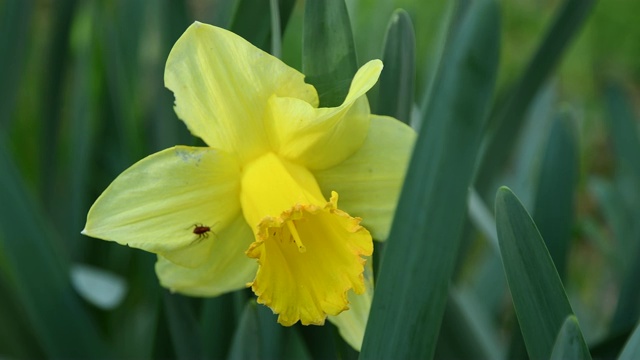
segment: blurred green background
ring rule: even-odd
[[[200,145],[173,112],[173,94],[163,86],[164,63],[174,42],[194,20],[229,28],[266,51],[272,51],[270,7],[268,0],[5,0],[0,2],[0,357],[7,358],[232,358],[267,357],[356,358],[359,354],[344,342],[333,326],[280,328],[270,310],[254,304],[249,290],[210,299],[194,299],[171,294],[160,288],[153,269],[154,255],[80,235],[90,205],[119,173],[146,155],[177,144]],[[538,0],[500,1],[499,54],[495,90],[489,99],[479,154],[474,163],[472,189],[459,241],[451,258],[455,263],[439,327],[435,357],[516,358],[527,357],[496,241],[493,201],[499,185],[508,185],[533,217],[545,241],[593,357],[617,356],[635,327],[640,314],[640,152],[638,104],[640,100],[640,3],[633,0],[581,1]],[[401,112],[389,111],[389,102],[410,99],[384,99],[382,86],[368,94],[373,111],[396,116],[420,129],[439,94],[438,72],[447,67],[446,54],[460,24],[472,15],[464,13],[479,0],[442,1],[394,0],[346,0],[359,65],[383,56],[389,21],[397,8],[406,10],[416,38],[396,56],[409,61],[410,72],[389,65],[391,82],[414,95]],[[283,32],[281,58],[289,65],[302,71],[305,1],[280,0],[279,17]],[[393,83],[399,79],[411,79],[410,85]]]

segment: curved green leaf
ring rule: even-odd
[[[556,335],[565,321],[566,317],[573,314],[562,284],[551,258],[533,221],[517,197],[505,186],[498,190],[496,197],[496,224],[501,254],[504,267],[520,327],[529,356],[533,359],[547,359],[551,354]]]
[[[590,360],[591,356],[588,348],[583,338],[577,319],[574,315],[570,315],[566,319],[557,336],[550,358],[551,360],[574,359],[576,360],[581,359]]]

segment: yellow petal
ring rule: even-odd
[[[340,334],[345,341],[356,350],[360,352],[365,332],[374,292],[374,284],[372,264],[371,261],[367,261],[365,268],[364,278],[366,289],[364,293],[359,295],[351,291],[348,293],[349,305],[349,310],[343,312],[336,316],[329,316],[328,318],[338,329]]]
[[[96,201],[90,210],[83,234],[156,253],[184,266],[196,267],[207,259],[217,234],[228,225],[240,211],[239,196],[239,166],[231,155],[208,148],[196,148],[180,146],[161,151],[138,162],[118,176]],[[208,232],[198,235],[193,232],[196,224],[211,228]]]
[[[237,35],[220,28],[196,22],[190,26],[175,44],[168,58],[165,70],[165,84],[176,96],[175,109],[178,117],[184,121],[193,134],[203,139],[208,145],[238,155],[242,162],[252,158],[268,148],[263,118],[268,99],[272,95],[298,98],[316,107],[318,103],[317,93],[312,86],[304,83],[304,76],[278,59],[262,51]]]
[[[371,234],[359,224],[361,219],[352,217],[337,208],[338,194],[333,192],[330,202],[325,201],[315,180],[309,171],[299,165],[286,161],[273,154],[268,154],[248,164],[243,171],[242,180],[241,202],[244,215],[248,223],[255,226],[256,241],[249,248],[247,255],[258,260],[259,268],[251,287],[258,297],[258,302],[268,306],[279,315],[278,322],[289,327],[300,320],[304,324],[323,324],[327,315],[336,315],[348,308],[347,292],[352,288],[357,294],[365,291],[363,276],[364,256],[369,256],[373,249]]]
[[[342,105],[334,108],[315,108],[302,100],[274,96],[269,100],[268,113],[266,120],[269,137],[274,151],[283,157],[300,164],[310,169],[323,169],[340,163],[357,150],[363,144],[369,126],[370,112],[368,102],[365,94],[377,81],[382,69],[382,62],[378,60],[372,60],[360,68],[353,79],[349,92]]]
[[[245,255],[245,251],[253,241],[253,233],[239,212],[233,222],[219,233],[212,241],[212,247],[204,263],[195,268],[188,268],[175,264],[159,255],[156,265],[156,272],[162,285],[173,291],[193,296],[216,296],[231,291],[243,288],[256,276],[257,264]]]
[[[337,166],[324,170],[313,172],[324,194],[335,191],[341,194],[341,208],[353,215],[363,218],[362,224],[368,229],[377,240],[385,240],[388,235],[408,164],[416,137],[415,131],[406,125],[393,118],[381,116],[372,116],[371,123],[367,137],[361,148],[350,157]]]

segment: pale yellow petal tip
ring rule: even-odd
[[[349,104],[351,103],[371,89],[375,85],[379,78],[384,65],[381,60],[376,59],[368,62],[359,68],[354,77],[351,83],[348,94],[343,103],[343,105]]]
[[[258,302],[269,307],[278,315],[278,322],[285,326],[290,326],[299,321],[304,325],[322,325],[328,315],[337,315],[350,308],[347,293],[351,288],[357,293],[363,293],[365,289],[363,272],[366,260],[363,256],[370,256],[373,250],[372,238],[368,230],[359,225],[361,219],[352,217],[337,208],[338,194],[334,192],[329,202],[323,207],[312,205],[305,206],[297,204],[277,218],[267,217],[260,223],[255,242],[250,246],[246,253],[249,257],[257,259],[259,267],[255,280],[251,284],[252,289],[258,297]],[[299,251],[303,242],[306,252]]]
[[[379,59],[374,59],[369,61],[361,67],[361,69],[366,68],[364,67],[370,68],[372,72],[375,72],[380,73],[383,69],[384,65],[382,61]]]

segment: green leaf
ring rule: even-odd
[[[313,85],[318,93],[321,107],[331,107],[340,105],[347,95],[351,81],[358,68],[356,54],[348,12],[344,0],[307,0],[305,4],[303,34],[302,71],[306,76],[305,81]]]
[[[640,137],[638,134],[638,128],[633,105],[629,97],[621,86],[617,84],[611,84],[606,90],[606,99],[610,116],[610,121],[608,122],[613,140],[612,145],[614,149],[615,161],[619,171],[625,171],[630,173],[630,175],[640,180],[640,163],[637,156],[640,152]],[[640,192],[636,186],[636,192]]]
[[[593,7],[595,0],[567,0],[561,5],[550,27],[522,75],[513,88],[508,91],[507,98],[503,105],[496,109],[489,124],[491,130],[483,150],[481,167],[476,182],[478,190],[481,194],[485,194],[492,181],[500,171],[511,152],[514,142],[524,122],[524,116],[530,104],[563,56],[569,45],[581,28]]]
[[[239,322],[239,318],[235,316],[234,311],[228,311],[234,308],[234,293],[229,293],[217,297],[205,299],[203,303],[202,315],[200,321],[202,325],[203,343],[204,354],[206,358],[217,359],[221,359],[226,358],[232,341],[236,326]]]
[[[640,152],[640,137],[632,103],[623,89],[618,85],[610,85],[605,93],[610,117],[609,126],[610,126],[616,166],[614,196],[618,200],[614,209],[615,218],[610,219],[616,238],[617,248],[621,257],[622,266],[620,294],[618,298],[618,303],[611,324],[610,332],[617,333],[628,331],[635,326],[640,316],[640,309],[637,304],[640,299],[640,286],[638,286],[637,275],[640,271],[640,263],[637,259],[637,255],[640,250],[640,224],[637,220],[640,216],[640,162],[637,157]]]
[[[533,216],[536,224],[547,246],[556,268],[562,276],[565,272],[567,256],[570,244],[574,210],[574,190],[578,177],[578,150],[571,119],[567,113],[562,113],[556,118],[551,131],[539,176],[538,186]]]
[[[0,109],[4,109],[0,113],[0,129],[8,129],[17,103],[19,85],[21,84],[23,69],[27,63],[28,38],[30,29],[33,29],[32,18],[33,10],[35,6],[32,1],[4,1],[0,7],[0,34],[11,34],[11,36],[0,36],[0,53],[4,54],[0,58],[0,79],[4,79],[0,83]]]
[[[362,358],[430,358],[434,353],[441,320],[445,309],[449,285],[457,255],[462,227],[466,214],[467,194],[482,133],[482,129],[495,83],[499,50],[500,24],[499,9],[496,1],[480,0],[473,3],[444,53],[428,107],[424,115],[420,134],[415,147],[390,235],[381,264],[361,355]]]
[[[442,359],[497,359],[505,357],[501,353],[498,340],[495,336],[497,329],[493,327],[493,322],[478,304],[476,299],[455,289],[452,289],[448,300],[436,351],[435,358]]]
[[[385,39],[383,59],[384,68],[380,77],[377,100],[373,105],[372,113],[391,116],[408,124],[411,118],[411,113],[414,105],[415,59],[415,38],[413,26],[408,13],[401,9],[394,12],[389,23]]]
[[[624,346],[618,360],[632,360],[640,358],[640,325],[637,325],[631,336],[629,338],[627,342]]]
[[[581,359],[590,360],[591,356],[588,348],[583,338],[577,319],[574,315],[570,315],[566,319],[559,332],[554,345],[550,358],[551,360],[574,359],[576,360]]]
[[[166,290],[163,291],[164,308],[173,345],[178,359],[199,359],[203,357],[202,335],[199,331],[200,327],[196,319],[190,299],[176,294],[171,294]]]
[[[67,117],[69,124],[68,130],[69,134],[68,145],[64,153],[66,161],[58,161],[58,171],[63,176],[59,182],[65,186],[58,185],[58,190],[53,198],[59,207],[54,214],[58,216],[56,220],[70,252],[71,258],[79,258],[88,252],[88,243],[85,237],[80,234],[78,229],[82,229],[86,218],[88,201],[87,191],[92,165],[93,146],[96,142],[96,120],[100,118],[97,101],[99,97],[96,89],[101,88],[103,85],[95,74],[94,63],[99,57],[97,47],[94,43],[95,36],[96,8],[95,3],[83,2],[76,12],[71,33],[72,57],[74,63],[70,97],[68,107],[70,111]]]
[[[230,30],[239,35],[264,51],[270,51],[272,43],[271,38],[272,34],[270,0],[237,0],[238,2]],[[296,0],[279,0],[279,11],[280,29],[284,30],[292,12]]]
[[[509,169],[503,180],[499,180],[500,184],[508,186],[516,193],[525,207],[532,211],[535,205],[537,190],[544,157],[549,140],[551,129],[558,112],[557,105],[558,101],[557,87],[554,81],[549,81],[536,95],[530,106],[516,145],[511,152],[509,163]],[[495,193],[491,193],[489,201],[493,202]]]
[[[30,329],[27,315],[23,306],[17,299],[17,295],[6,282],[0,271],[0,293],[3,294],[0,298],[0,332],[0,349],[3,358],[23,359],[46,358],[41,348],[33,345],[37,343],[35,333]],[[5,262],[0,253],[0,264]]]
[[[573,314],[561,281],[542,239],[533,221],[517,197],[505,186],[498,190],[496,197],[496,223],[501,254],[506,275],[519,323],[529,356],[533,359],[541,359],[550,357],[556,336],[567,316]]]
[[[4,146],[8,143],[0,131],[0,205],[0,253],[2,257],[0,264],[0,273],[13,288],[20,303],[24,308],[42,348],[49,358],[87,358],[110,357],[105,344],[84,305],[73,291],[69,275],[69,262],[56,247],[55,234],[50,225],[46,223],[40,209],[24,187],[24,183]]]
[[[246,306],[243,312],[230,349],[229,359],[281,359],[287,354],[291,354],[293,349],[287,349],[290,342],[297,342],[296,350],[293,352],[295,356],[307,357],[306,353],[297,336],[295,327],[284,327],[276,322],[277,318],[268,307],[257,304],[253,299],[248,301]]]

